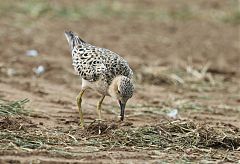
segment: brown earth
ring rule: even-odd
[[[126,59],[134,71],[136,87],[135,95],[127,104],[125,124],[118,122],[119,109],[116,102],[109,97],[105,99],[103,106],[103,119],[116,124],[116,128],[142,127],[146,125],[155,125],[170,119],[167,115],[169,110],[178,109],[177,120],[193,121],[197,123],[206,123],[210,126],[230,126],[240,129],[240,65],[239,12],[235,9],[238,4],[238,0],[232,1],[219,0],[182,1],[153,0],[149,1],[106,1],[102,3],[95,1],[38,1],[15,2],[11,0],[2,2],[0,12],[0,98],[7,100],[17,100],[27,98],[31,101],[25,107],[35,112],[37,116],[28,116],[21,118],[9,117],[11,118],[0,117],[0,130],[6,129],[10,130],[49,131],[59,128],[65,129],[78,128],[78,116],[75,98],[80,90],[81,82],[79,77],[75,75],[71,62],[71,57],[68,46],[63,34],[64,30],[69,29],[75,31],[85,40],[92,44],[110,49],[118,53]],[[212,150],[216,151],[216,156],[205,156],[198,153],[190,153],[190,149],[178,151],[165,149],[161,150],[128,149],[116,148],[103,150],[99,147],[91,147],[84,145],[71,148],[76,152],[75,156],[51,153],[36,149],[24,150],[15,145],[12,149],[0,149],[0,163],[27,163],[31,161],[37,163],[142,163],[149,160],[149,163],[194,161],[203,162],[240,162],[239,147],[234,149],[216,148],[206,148],[206,153]],[[95,106],[99,96],[93,91],[87,91],[83,99],[84,117],[87,126],[97,118]],[[42,64],[46,69],[44,73],[37,76],[32,69]],[[26,51],[34,48],[40,54],[36,57],[25,56]],[[81,137],[81,128],[76,136]],[[81,15],[77,11],[83,10]],[[64,145],[56,145],[57,148]]]

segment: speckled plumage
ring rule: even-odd
[[[80,38],[74,33],[70,31],[71,32],[65,32],[70,48],[72,56],[73,65],[75,70],[82,78],[82,89],[92,88],[97,91],[101,94],[105,96],[105,95],[109,95],[115,98],[119,96],[112,96],[109,92],[109,86],[112,84],[113,80],[119,76],[122,76],[118,85],[118,91],[123,101],[127,101],[128,99],[132,97],[133,91],[133,86],[131,81],[132,75],[133,77],[133,72],[126,61],[122,57],[115,53],[107,49],[94,46],[84,41]]]
[[[72,32],[68,32],[68,34],[73,38],[74,42],[73,46],[70,46],[72,55],[72,59],[74,68],[78,75],[80,75],[83,79],[88,81],[91,82],[95,82],[99,80],[104,81],[109,85],[110,85],[114,77],[121,75],[125,76],[131,79],[133,75],[133,73],[127,62],[120,56],[117,54],[107,49],[94,46],[87,43],[81,39],[75,34]]]

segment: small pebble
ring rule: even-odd
[[[35,68],[33,68],[33,71],[38,75],[40,75],[44,73],[45,71],[45,70],[44,66],[41,65]]]
[[[176,119],[178,114],[178,110],[177,109],[173,109],[168,113],[167,114],[168,117]]]
[[[26,50],[26,55],[31,57],[35,57],[38,56],[38,51],[36,50],[28,50],[27,52]]]

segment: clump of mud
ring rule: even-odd
[[[29,119],[25,117],[17,117],[9,116],[7,117],[1,117],[0,120],[0,130],[5,130],[3,129],[12,130],[25,130],[30,127],[37,127],[37,125],[35,124]]]
[[[113,130],[118,128],[119,126],[119,124],[112,122],[105,122],[95,121],[93,122],[86,127],[84,131],[85,135],[92,135],[103,134],[107,134]]]

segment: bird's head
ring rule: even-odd
[[[129,99],[131,98],[133,94],[134,88],[132,81],[128,78],[124,76],[118,76],[114,78],[109,88],[109,95],[117,100],[120,106],[121,111],[120,115],[122,122],[124,118],[124,113],[126,104],[128,100]]]

